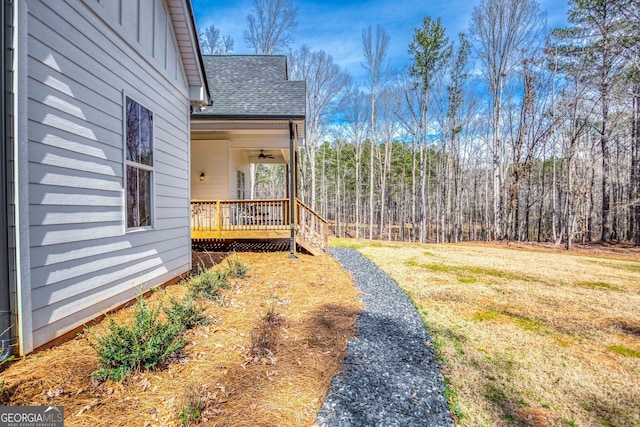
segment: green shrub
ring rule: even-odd
[[[108,318],[108,333],[89,343],[96,350],[99,360],[99,369],[92,375],[100,379],[111,379],[115,381],[123,381],[130,372],[142,369],[153,369],[170,355],[185,346],[181,335],[183,329],[180,324],[160,321],[159,317],[161,305],[154,309],[150,308],[146,300],[141,295],[136,302],[133,322],[129,325],[118,325],[112,318]]]
[[[219,290],[228,288],[228,280],[229,274],[227,270],[223,269],[207,269],[203,270],[200,270],[199,274],[191,278],[188,284],[189,293],[192,297],[197,298],[216,299],[219,295]]]
[[[248,265],[241,260],[236,253],[226,258],[228,271],[230,276],[241,279],[245,277],[248,271]]]
[[[198,303],[191,295],[187,295],[180,299],[170,296],[169,301],[170,307],[163,308],[164,313],[166,314],[169,322],[176,325],[180,325],[182,330],[190,329],[198,325],[204,325],[208,323],[207,317],[203,314],[204,310],[203,304]]]
[[[185,390],[182,400],[181,407],[178,417],[181,423],[181,425],[186,426],[191,423],[199,420],[206,406],[206,401],[205,394],[202,387],[197,384],[190,384]]]

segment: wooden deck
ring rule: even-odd
[[[194,242],[209,240],[275,240],[291,238],[290,203],[288,199],[269,199],[267,200],[195,200],[191,202],[191,237]],[[296,199],[294,231],[296,243],[307,251],[315,255],[328,253],[328,222],[300,201]]]

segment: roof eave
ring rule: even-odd
[[[190,0],[167,0],[171,17],[174,22],[175,33],[183,63],[185,63],[185,69],[189,86],[189,97],[191,105],[208,105],[211,97],[211,94],[207,79],[198,39],[196,24]]]
[[[192,120],[223,120],[246,121],[253,121],[257,120],[264,121],[269,121],[271,120],[276,121],[297,120],[295,121],[306,120],[305,115],[267,115],[253,114],[249,115],[233,114],[216,114],[196,113],[191,115]]]

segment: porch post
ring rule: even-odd
[[[293,123],[292,119],[289,119],[290,143],[289,147],[290,151],[289,176],[289,191],[290,213],[290,259],[296,259],[295,250],[295,197],[296,197],[294,189],[296,168],[295,163],[294,138]]]

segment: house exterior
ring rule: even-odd
[[[291,81],[288,77],[286,57],[281,55],[241,55],[219,56],[214,55],[202,57],[212,95],[212,104],[193,111],[191,118],[191,156],[192,238],[196,244],[204,242],[209,246],[222,248],[230,242],[242,245],[249,241],[256,244],[261,240],[276,248],[284,246],[273,246],[274,241],[280,240],[294,253],[296,244],[309,252],[316,253],[314,246],[326,253],[326,222],[296,198],[297,147],[304,142],[306,111],[306,83],[302,81]],[[261,163],[286,164],[286,188],[282,188],[283,199],[254,200],[250,193],[250,166]]]
[[[190,109],[209,103],[209,93],[200,54],[191,6],[189,0],[22,0],[2,2],[2,151],[0,176],[2,201],[0,255],[0,330],[3,349],[25,354],[81,327],[87,322],[134,298],[143,290],[169,282],[191,270],[190,211]]]
[[[306,86],[304,81],[288,81],[286,57],[281,55],[228,55],[224,56],[208,55],[202,57],[214,101],[211,105],[202,108],[192,114],[191,138],[192,183],[191,196],[193,200],[210,199],[249,199],[249,175],[251,163],[289,163],[291,138],[288,120],[292,120],[295,149],[304,137]],[[205,179],[198,178],[204,173]]]

